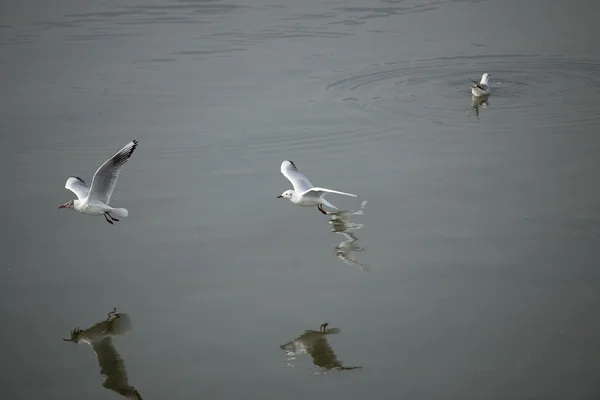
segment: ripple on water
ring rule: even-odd
[[[600,127],[600,118],[595,111],[595,105],[600,98],[598,91],[600,84],[600,64],[594,61],[557,56],[521,55],[498,55],[490,56],[437,58],[412,62],[396,62],[374,65],[359,73],[353,73],[326,86],[326,90],[331,92],[335,98],[366,109],[422,118],[441,125],[462,126],[466,120],[473,120],[469,79],[479,79],[483,72],[490,72],[492,94],[489,100],[490,108],[506,114],[506,124],[513,123],[515,118],[544,126],[562,126],[576,124],[587,127]]]
[[[364,149],[368,146],[385,139],[385,135],[380,132],[362,125],[351,129],[344,125],[339,129],[326,124],[320,127],[301,128],[284,133],[278,132],[267,132],[263,134],[254,135],[246,140],[237,140],[223,143],[221,150],[237,152],[241,150],[247,153],[256,154],[276,154],[289,152],[292,148],[295,152],[310,153],[327,153],[334,147],[338,152],[349,148],[354,149]]]

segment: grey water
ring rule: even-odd
[[[600,397],[600,203],[599,166],[600,90],[599,3],[594,1],[306,0],[106,0],[25,1],[0,3],[2,222],[2,262],[0,270],[1,399],[116,399],[135,391],[145,399],[564,399],[592,399]],[[90,182],[97,166],[134,138],[140,145],[122,171],[110,204],[129,209],[129,217],[116,224],[56,207],[75,197],[63,185],[71,174]],[[288,158],[318,186],[359,194],[359,200],[332,195],[327,198],[342,211],[326,215],[275,197],[291,187],[278,168]],[[114,309],[130,318],[131,330],[111,337],[106,359],[89,344],[64,342],[72,330],[107,325],[107,314]],[[485,105],[471,100],[470,83],[490,72],[492,93]],[[113,377],[125,377],[134,391],[116,392]],[[285,350],[289,342],[297,343],[298,355]],[[318,333],[323,322],[336,334]]]

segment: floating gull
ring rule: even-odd
[[[475,80],[470,80],[474,83],[471,87],[471,91],[474,97],[475,96],[486,96],[490,94],[491,93],[491,89],[489,85],[489,80],[490,76],[488,73],[484,73],[482,76],[481,80],[478,84]]]
[[[69,208],[84,214],[96,216],[104,215],[107,222],[114,225],[113,221],[119,221],[119,219],[113,217],[111,214],[121,217],[128,217],[128,210],[124,208],[113,208],[108,205],[113,192],[121,170],[133,153],[139,143],[135,139],[129,143],[103,164],[98,169],[93,177],[91,187],[87,186],[83,179],[75,176],[69,177],[66,182],[65,188],[70,190],[76,194],[78,199],[72,200],[60,206],[59,208]]]
[[[105,320],[99,322],[87,329],[83,330],[76,328],[71,331],[71,338],[62,340],[75,343],[85,343],[90,345],[96,354],[100,369],[100,373],[103,378],[103,387],[116,392],[129,399],[142,400],[142,397],[136,389],[128,383],[128,374],[123,360],[115,348],[112,342],[111,336],[124,334],[129,332],[131,328],[131,322],[128,315],[123,313],[116,313],[116,309],[113,309]]]
[[[301,206],[310,207],[317,206],[320,212],[326,215],[328,214],[322,209],[323,205],[336,209],[338,209],[322,197],[328,193],[332,193],[355,197],[359,196],[352,194],[319,187],[314,187],[308,179],[301,173],[298,170],[293,162],[289,160],[284,160],[281,165],[281,173],[293,184],[294,190],[287,190],[281,194],[278,198],[287,198],[293,203]]]

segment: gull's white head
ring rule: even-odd
[[[488,73],[484,73],[482,76],[482,78],[480,82],[480,83],[484,84],[488,84],[490,76],[490,74]]]
[[[72,209],[74,208],[74,204],[75,200],[71,200],[58,207],[59,209],[64,208],[68,208]]]
[[[286,198],[291,200],[294,194],[294,191],[292,190],[287,190],[277,197],[278,198]]]

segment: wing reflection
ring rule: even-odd
[[[120,394],[127,398],[141,400],[142,398],[138,391],[128,383],[128,377],[124,361],[116,350],[112,342],[112,336],[127,334],[131,329],[131,322],[129,316],[123,313],[116,313],[116,308],[110,312],[105,320],[99,322],[87,329],[83,330],[76,328],[71,331],[71,338],[62,340],[77,343],[85,343],[91,346],[97,357],[100,369],[100,373],[104,379],[103,386]]]
[[[363,271],[369,271],[370,267],[364,264],[359,263],[356,258],[356,253],[365,250],[357,244],[357,236],[350,231],[360,229],[365,225],[351,222],[349,217],[352,215],[362,215],[367,202],[368,201],[362,201],[360,209],[355,211],[333,211],[328,213],[332,218],[328,221],[331,227],[331,231],[342,235],[344,239],[341,243],[334,247],[334,253],[338,258],[347,264],[357,267]]]
[[[489,100],[489,95],[485,96],[476,97],[478,96],[472,96],[472,106],[476,115],[478,119],[479,117],[479,107],[485,108],[489,105],[488,98]]]
[[[349,367],[343,366],[337,358],[326,337],[328,335],[341,333],[339,328],[327,328],[328,323],[324,323],[320,327],[319,331],[311,330],[306,331],[295,339],[279,347],[284,350],[289,359],[294,359],[293,355],[310,354],[314,365],[326,370],[351,370],[361,368],[360,366]]]

